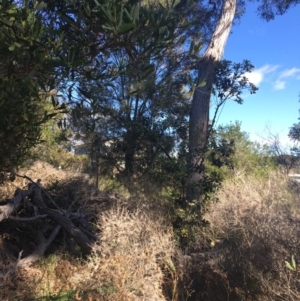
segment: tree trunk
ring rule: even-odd
[[[134,158],[136,151],[136,134],[134,130],[129,130],[127,133],[126,137],[126,141],[125,162],[125,174],[128,179],[130,179],[132,176],[134,172]]]
[[[208,46],[198,67],[198,85],[203,81],[207,82],[204,86],[196,88],[191,105],[189,129],[189,153],[188,164],[190,171],[189,177],[187,183],[187,194],[186,196],[188,201],[198,200],[200,207],[201,203],[200,188],[197,184],[201,178],[201,168],[199,170],[199,165],[201,166],[201,161],[203,160],[208,138],[208,132],[209,114],[210,100],[214,76],[214,69],[216,64],[221,60],[224,50],[232,25],[236,9],[236,0],[224,0],[220,17]]]

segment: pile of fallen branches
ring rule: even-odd
[[[29,180],[28,190],[17,189],[13,198],[6,201],[6,204],[0,206],[0,225],[7,223],[13,223],[13,228],[23,229],[24,232],[30,232],[30,236],[35,238],[34,247],[30,254],[23,255],[23,250],[20,250],[18,257],[17,262],[7,267],[0,274],[0,278],[6,277],[20,267],[25,267],[30,265],[40,258],[54,241],[58,236],[63,243],[68,245],[68,249],[72,252],[85,256],[91,252],[92,245],[95,241],[97,237],[86,213],[85,204],[79,203],[75,200],[70,200],[67,202],[63,202],[63,206],[59,206],[57,201],[54,201],[50,194],[41,184],[41,180],[34,182],[30,177],[15,174],[15,176]]]

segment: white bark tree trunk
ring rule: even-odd
[[[236,10],[236,4],[237,0],[224,0],[220,17],[213,34],[210,43],[207,48],[199,65],[198,70],[198,84],[205,80],[206,84],[202,87],[196,88],[191,105],[189,131],[189,155],[188,164],[191,171],[189,177],[187,184],[187,201],[198,200],[201,206],[200,188],[196,185],[201,178],[201,171],[197,170],[197,166],[203,157],[204,153],[204,149],[207,142],[207,135],[209,119],[209,114],[210,100],[212,89],[215,64],[221,60],[232,25]]]

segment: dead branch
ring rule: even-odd
[[[46,238],[40,232],[38,236],[40,242],[38,246],[34,252],[30,255],[22,259],[21,259],[23,251],[20,252],[16,263],[7,267],[4,271],[0,273],[0,279],[2,279],[3,283],[6,283],[11,280],[14,276],[18,268],[22,268],[27,267],[31,265],[36,261],[44,254],[46,250],[53,241],[57,235],[62,226],[58,225],[57,225],[50,235],[48,239],[44,239]]]
[[[44,201],[41,193],[41,189],[37,186],[34,187],[32,202],[44,213],[48,215],[48,219],[49,218],[57,223],[65,230],[70,234],[75,241],[80,247],[83,253],[84,254],[88,254],[91,250],[92,240],[88,238],[88,237],[84,232],[74,225],[74,223],[66,216],[61,212],[47,207]]]
[[[43,214],[45,215],[37,215],[32,217],[26,218],[14,216],[10,216],[9,219],[17,221],[28,222],[36,220],[47,217],[47,214]]]
[[[39,237],[40,243],[36,250],[30,255],[18,261],[17,266],[18,267],[22,267],[29,266],[40,258],[44,253],[49,246],[53,241],[57,235],[62,226],[58,225],[57,225],[50,235],[48,239],[44,239],[46,238],[41,234],[43,233],[39,233]]]
[[[17,189],[14,196],[6,205],[0,206],[0,222],[10,217],[19,207],[20,206],[23,199],[28,196],[32,193],[32,188],[34,187],[30,187],[30,189],[26,191],[20,190],[22,189]]]
[[[15,173],[15,177],[16,176],[27,179],[29,181],[33,184],[41,189],[52,203],[57,209],[61,210],[61,208],[59,208],[51,197],[48,193],[40,184],[41,180],[39,178],[37,182],[35,182],[29,177],[25,175],[20,175]]]
[[[13,198],[5,205],[0,207],[0,222],[6,219],[12,220],[22,226],[22,222],[30,225],[31,222],[47,218],[45,222],[46,226],[51,224],[52,229],[48,238],[43,235],[46,231],[42,232],[38,232],[37,239],[37,246],[33,253],[24,258],[21,258],[23,252],[20,252],[18,260],[0,273],[0,277],[5,281],[5,279],[13,279],[17,268],[29,266],[41,257],[49,246],[57,236],[60,230],[63,229],[63,233],[67,233],[68,237],[79,246],[83,255],[89,254],[93,243],[97,238],[93,232],[93,228],[87,220],[83,212],[84,206],[80,206],[76,212],[71,212],[71,208],[65,210],[60,208],[54,201],[46,190],[46,189],[42,187],[39,180],[35,182],[27,176],[22,176],[16,174],[16,176],[27,179],[30,183],[28,186],[28,190],[17,189]],[[23,212],[23,208],[27,210],[29,207],[29,216],[18,216],[18,212]],[[55,207],[49,208],[46,201],[48,198]],[[33,226],[32,229],[35,231]]]

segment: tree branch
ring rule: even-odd
[[[47,214],[43,214],[45,215],[37,215],[33,217],[26,218],[14,216],[10,216],[9,219],[17,221],[28,222],[36,220],[47,217]]]

